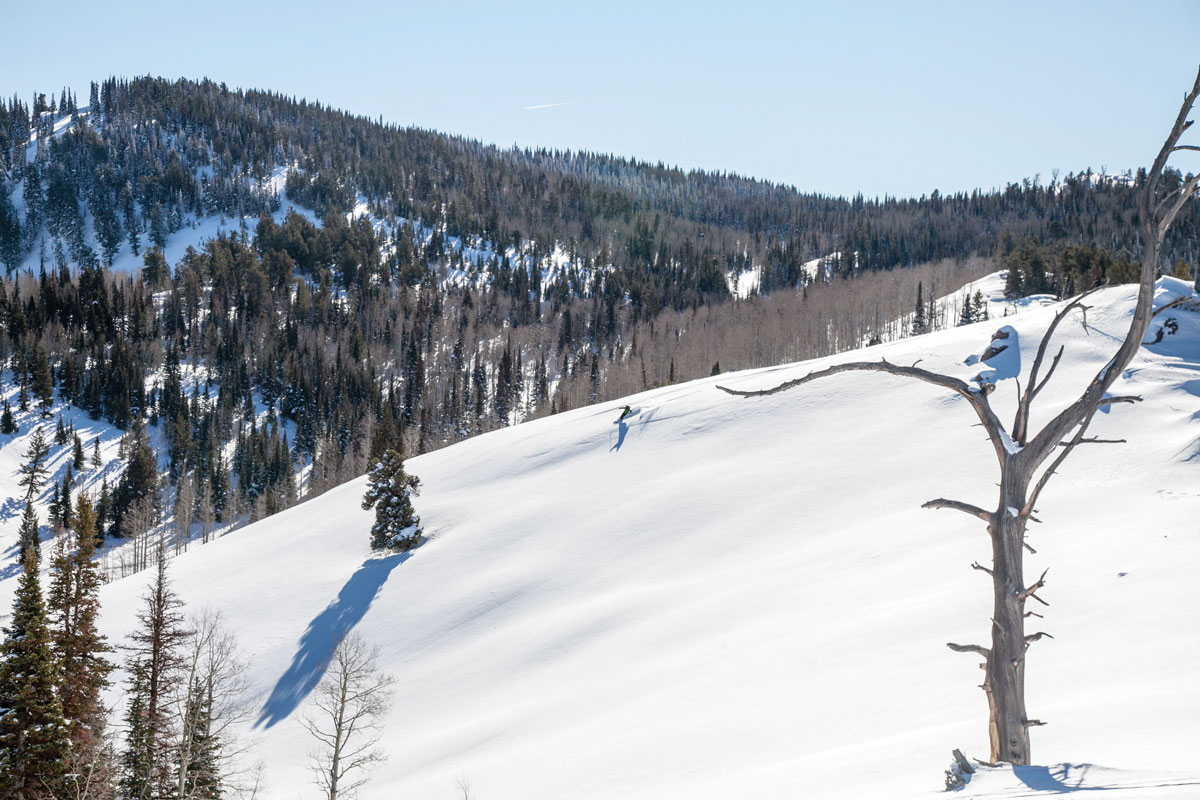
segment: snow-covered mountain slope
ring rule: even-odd
[[[478,798],[922,798],[940,790],[952,747],[987,758],[986,707],[975,656],[950,652],[944,642],[987,641],[992,588],[971,561],[987,562],[990,548],[980,523],[961,514],[919,508],[928,499],[947,496],[988,507],[995,503],[995,457],[964,401],[930,386],[874,374],[847,374],[765,398],[738,399],[714,387],[765,388],[833,361],[883,358],[973,377],[964,359],[982,353],[1000,323],[993,320],[818,361],[732,374],[664,388],[494,432],[406,462],[425,487],[416,504],[431,540],[407,556],[371,557],[367,545],[371,513],[360,510],[361,479],[174,559],[174,586],[194,610],[206,605],[221,612],[247,650],[260,756],[268,764],[269,798],[310,796],[305,758],[313,743],[298,722],[336,637],[352,629],[381,648],[384,667],[398,679],[384,739],[391,756],[363,791],[363,798],[459,798],[458,777],[466,778]],[[1049,724],[1033,731],[1033,758],[1050,769],[986,771],[962,793],[974,797],[1033,796],[1075,788],[1109,788],[1109,798],[1184,798],[1200,794],[1200,688],[1195,679],[1200,649],[1200,587],[1192,573],[1200,558],[1200,412],[1200,314],[1180,311],[1178,333],[1141,352],[1114,391],[1146,399],[1101,413],[1090,431],[1129,443],[1079,448],[1044,494],[1026,570],[1035,576],[1048,567],[1044,629],[1055,636],[1032,645],[1027,676],[1029,712]],[[1039,421],[1074,395],[1116,346],[1132,306],[1132,286],[1098,293],[1083,325],[1061,326],[1067,357],[1041,396]],[[995,407],[1011,415],[1017,366],[1026,371],[1053,308],[1036,308],[1009,320],[1021,350],[996,371]],[[110,583],[103,592],[105,626],[116,643],[128,632],[148,575]],[[638,412],[624,424],[612,424],[627,401]],[[1162,295],[1187,290],[1167,278]]]
[[[54,441],[60,415],[65,427],[74,429],[81,439],[85,457],[84,469],[73,471],[73,492],[87,492],[94,500],[99,496],[104,480],[113,489],[124,472],[125,461],[117,457],[123,431],[104,422],[92,419],[85,411],[65,402],[55,402],[49,417],[42,417],[34,397],[27,412],[19,409],[19,388],[13,381],[11,372],[0,369],[0,397],[10,404],[19,432],[0,435],[0,527],[0,553],[16,565],[21,518],[24,508],[24,491],[18,484],[20,468],[24,465],[34,431],[40,426],[50,449],[46,462],[48,471],[45,485],[35,498],[34,506],[38,514],[46,547],[49,540],[48,510],[56,483],[60,486],[73,459],[73,443],[70,439],[63,445]],[[0,580],[0,619],[6,618],[10,610],[15,581]],[[94,466],[93,455],[98,442],[100,467]],[[0,576],[9,577],[17,570],[0,569]]]

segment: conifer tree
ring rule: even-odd
[[[72,466],[68,464],[61,487],[59,495],[59,521],[60,527],[66,528],[72,525],[74,513],[72,506],[71,491],[73,480]]]
[[[394,550],[406,550],[416,546],[422,531],[419,518],[414,511],[410,497],[419,494],[419,478],[405,473],[401,453],[394,449],[388,449],[368,472],[368,488],[362,502],[363,510],[375,507],[376,517],[371,530],[371,546],[373,550],[389,549]]]
[[[164,548],[160,546],[155,576],[144,599],[144,606],[138,617],[138,627],[131,637],[127,667],[129,673],[126,747],[122,759],[121,789],[128,796],[134,798],[167,798],[171,790],[171,767],[167,697],[181,669],[181,648],[190,635],[183,622],[182,603],[170,585],[167,574],[167,562]]]
[[[14,419],[10,405],[6,398],[3,402],[3,410],[0,416],[0,434],[14,434],[20,431]]]
[[[49,518],[49,523],[52,531],[57,529],[63,527],[62,508],[59,483],[55,482],[52,486],[52,495],[48,504]]]
[[[78,472],[85,468],[85,459],[81,437],[76,433],[73,437],[73,457],[72,464],[75,471]]]
[[[914,335],[919,335],[928,331],[928,320],[926,314],[926,307],[924,299],[923,284],[919,282],[911,333]]]
[[[129,671],[125,720],[125,749],[121,755],[119,787],[121,796],[129,798],[150,798],[154,796],[152,779],[155,763],[153,741],[150,736],[150,727],[147,717],[147,669],[145,664],[136,662],[129,665]]]
[[[111,500],[108,486],[107,479],[102,479],[101,489],[96,506],[96,535],[97,547],[103,544],[106,531],[107,520],[109,519],[111,507]]]
[[[74,755],[82,763],[95,762],[98,750],[103,746],[105,714],[101,693],[108,684],[108,675],[113,667],[105,655],[113,651],[97,627],[100,603],[98,593],[103,580],[93,559],[96,538],[95,513],[88,495],[80,494],[70,528],[59,537],[51,563],[52,576],[47,598],[52,620],[52,645],[62,670],[59,694]]]
[[[220,766],[220,743],[212,728],[212,691],[197,678],[188,694],[188,707],[185,711],[186,721],[184,733],[186,740],[178,750],[176,756],[176,773],[182,775],[183,791],[181,797],[198,800],[219,800],[223,797]],[[186,758],[187,764],[181,763]]]
[[[30,503],[43,485],[48,472],[44,462],[49,453],[49,445],[46,441],[43,429],[39,426],[31,435],[29,445],[24,455],[26,462],[19,468],[20,476],[17,484],[26,488],[25,499],[26,503]]]
[[[974,316],[977,321],[987,320],[989,317],[987,306],[987,302],[982,294],[981,290],[976,290],[974,297]]]
[[[19,551],[22,555],[27,551],[32,551],[36,561],[40,552],[40,538],[38,517],[30,501],[25,506],[19,531]]]
[[[26,549],[23,570],[15,596],[11,624],[0,647],[0,796],[14,800],[49,800],[57,796],[61,788],[69,749],[68,731],[57,689],[61,681],[59,667],[52,651],[46,611],[38,578],[36,558],[32,549]]]
[[[45,351],[39,347],[34,358],[32,376],[34,393],[38,398],[42,417],[47,419],[50,415],[50,409],[53,404],[53,381],[48,357]]]

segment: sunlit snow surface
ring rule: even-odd
[[[371,513],[360,509],[362,479],[180,556],[170,566],[175,587],[192,608],[218,608],[234,628],[249,657],[258,753],[267,763],[270,799],[312,795],[304,758],[313,744],[298,722],[336,637],[351,628],[381,647],[384,665],[399,680],[384,742],[392,756],[362,793],[363,798],[455,798],[463,776],[481,800],[544,798],[929,798],[940,791],[952,748],[987,759],[986,708],[977,656],[950,652],[947,641],[987,643],[991,600],[988,577],[969,565],[991,555],[981,523],[959,512],[921,510],[923,501],[943,496],[992,508],[996,500],[995,456],[964,400],[931,386],[877,374],[847,374],[764,398],[733,398],[714,387],[765,388],[857,354],[732,374],[659,389],[492,433],[406,462],[425,487],[416,504],[431,540],[408,556],[374,557],[367,546]],[[1030,797],[1092,788],[1113,799],[1200,797],[1200,635],[1200,534],[1200,318],[1180,310],[1179,333],[1140,353],[1113,391],[1146,398],[1099,414],[1090,432],[1129,443],[1079,448],[1049,485],[1031,533],[1030,581],[1048,567],[1045,616],[1029,628],[1053,634],[1030,649],[1027,679],[1029,714],[1049,724],[1033,730],[1034,761],[1049,768],[986,770],[961,793],[971,797]],[[1114,349],[1132,306],[1131,286],[1094,295],[1086,331],[1077,318],[1059,328],[1067,355],[1034,409],[1034,426],[1076,394]],[[981,367],[963,362],[984,350],[1001,323],[994,320],[870,349],[869,356],[973,378]],[[1019,364],[998,371],[992,402],[1010,420],[1018,388],[1054,308],[1033,308],[1004,322],[1018,332]],[[103,592],[105,628],[115,643],[129,632],[148,574],[111,583]],[[626,402],[639,411],[614,425]]]

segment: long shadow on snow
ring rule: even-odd
[[[623,419],[618,422],[619,430],[618,441],[610,448],[610,452],[615,451],[619,451],[623,445],[629,429],[629,427]]]
[[[365,560],[340,591],[336,599],[312,620],[299,642],[299,648],[290,666],[278,681],[264,705],[254,727],[270,727],[288,717],[308,696],[323,676],[335,648],[364,616],[393,569],[409,559],[413,552],[408,551],[383,558],[372,558]]]

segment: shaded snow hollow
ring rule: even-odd
[[[997,472],[992,451],[963,400],[930,386],[877,374],[846,374],[765,398],[735,399],[714,387],[763,388],[858,355],[851,352],[831,359],[731,374],[663,388],[498,431],[406,462],[425,487],[416,504],[431,540],[408,556],[373,557],[367,547],[371,513],[360,510],[362,479],[180,556],[170,567],[176,589],[192,608],[211,605],[230,621],[249,657],[257,752],[267,763],[268,798],[311,795],[304,759],[312,744],[298,722],[337,636],[352,629],[381,647],[385,668],[399,679],[384,741],[392,756],[363,791],[363,797],[454,798],[460,775],[486,800],[538,798],[931,797],[940,791],[952,747],[986,759],[986,708],[976,656],[950,652],[944,642],[985,642],[989,627],[991,585],[970,563],[987,563],[989,548],[981,524],[961,513],[921,510],[921,502],[940,496],[992,507]],[[1027,677],[1030,714],[1049,723],[1033,732],[1034,759],[1058,767],[985,770],[961,794],[972,797],[1036,796],[1100,788],[1111,798],[1200,796],[1200,684],[1196,680],[1200,592],[1191,567],[1200,561],[1200,379],[1200,318],[1179,311],[1179,333],[1140,353],[1113,391],[1146,398],[1099,414],[1091,432],[1129,444],[1079,448],[1044,493],[1026,572],[1049,571],[1039,629],[1055,635],[1032,646]],[[1114,349],[1132,307],[1132,286],[1096,294],[1085,331],[1075,321],[1060,328],[1067,355],[1034,412],[1034,425],[1076,394]],[[994,320],[872,348],[870,355],[972,378],[980,369],[963,361],[985,349],[999,323]],[[1053,308],[1036,308],[1006,321],[1019,334],[991,397],[1003,418],[1011,418],[1018,374],[1025,374]],[[144,573],[104,587],[104,624],[115,643],[124,639],[149,576]],[[639,412],[613,425],[626,402]]]

